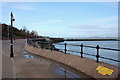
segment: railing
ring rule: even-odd
[[[60,50],[64,50],[64,53],[67,54],[67,51],[73,52],[80,53],[81,57],[82,58],[83,58],[83,54],[96,57],[97,64],[99,62],[99,58],[101,58],[114,61],[116,62],[120,62],[119,60],[108,58],[100,56],[99,50],[101,49],[108,50],[116,51],[120,51],[119,49],[118,49],[104,48],[99,46],[98,44],[96,47],[92,46],[88,46],[81,44],[82,45],[78,45],[63,43],[65,44],[56,44],[59,45],[64,45],[64,49],[58,49]],[[83,52],[83,48],[85,48],[86,47],[91,48],[95,48],[96,50],[96,55]],[[67,50],[67,45],[72,46],[76,46],[80,47],[80,51]],[[46,48],[46,49],[50,49],[52,51],[56,49],[53,49],[53,44],[51,43],[43,42],[44,45],[45,43],[50,45],[51,47],[50,48]],[[28,41],[28,44],[33,46],[36,47],[38,46],[35,46],[34,42],[36,41],[30,41],[32,40]],[[43,44],[42,47],[40,48],[43,48]]]

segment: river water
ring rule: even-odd
[[[98,45],[101,47],[107,48],[118,49],[118,41],[64,41],[66,42],[61,42],[58,44],[65,44],[63,43],[72,44],[80,45],[82,43],[84,45],[88,46],[92,46],[96,47]],[[100,56],[110,58],[117,60],[118,60],[118,57],[120,53],[119,52],[119,51],[106,50],[100,49]],[[93,48],[84,47],[83,50],[84,53],[87,53],[96,55],[96,50],[97,49]],[[67,50],[79,51],[80,52],[80,46],[73,46],[67,45]],[[103,62],[109,63],[110,64],[117,65],[118,67],[118,62],[117,62],[110,60],[100,58],[99,60]],[[54,44],[56,48],[60,49],[64,49],[65,48],[64,45],[62,45]],[[87,55],[83,54],[83,57],[86,57],[91,58],[96,60],[96,57],[94,56]],[[80,53],[73,52],[66,51],[68,52],[66,53],[74,54],[80,56]]]

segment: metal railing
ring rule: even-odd
[[[68,43],[60,44],[58,43],[56,45],[64,45],[64,49],[59,49],[59,50],[63,50],[65,54],[67,54],[67,51],[70,51],[70,52],[76,52],[76,53],[80,53],[82,59],[83,58],[83,54],[85,54],[85,55],[93,56],[96,57],[97,64],[99,62],[99,58],[102,58],[103,59],[111,60],[116,62],[120,62],[119,60],[108,58],[107,57],[100,56],[100,52],[99,51],[100,49],[104,49],[104,50],[120,51],[119,49],[104,48],[99,46],[98,44],[96,47],[93,46],[87,46],[82,44],[81,45],[75,45],[75,44],[67,44]],[[83,48],[88,47],[88,48],[95,48],[96,49],[96,55],[93,54],[85,53],[85,52],[83,52]],[[80,51],[67,50],[67,45],[69,45],[69,46],[77,46],[80,47]],[[52,52],[54,49],[53,49],[53,43],[47,43],[47,42],[45,42],[43,44],[45,44],[46,43],[46,44],[50,44],[51,47],[49,48],[48,49],[50,49]],[[37,47],[37,46],[35,46],[34,41],[32,41],[30,40],[30,41],[28,41],[28,44],[33,46],[32,46]],[[42,46],[43,47],[43,45]],[[46,49],[47,49],[47,48]]]

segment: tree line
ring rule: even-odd
[[[10,32],[12,28],[13,32],[13,38],[16,39],[30,38],[34,38],[34,37],[38,36],[37,31],[32,30],[31,32],[25,28],[21,29],[20,30],[15,27],[10,28],[12,27],[11,26],[6,24],[0,24],[0,28],[1,32],[0,33],[2,33],[2,39],[10,39]]]

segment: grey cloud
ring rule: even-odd
[[[81,29],[96,29],[101,28],[101,27],[93,25],[77,25],[73,26],[69,26],[72,28]]]

